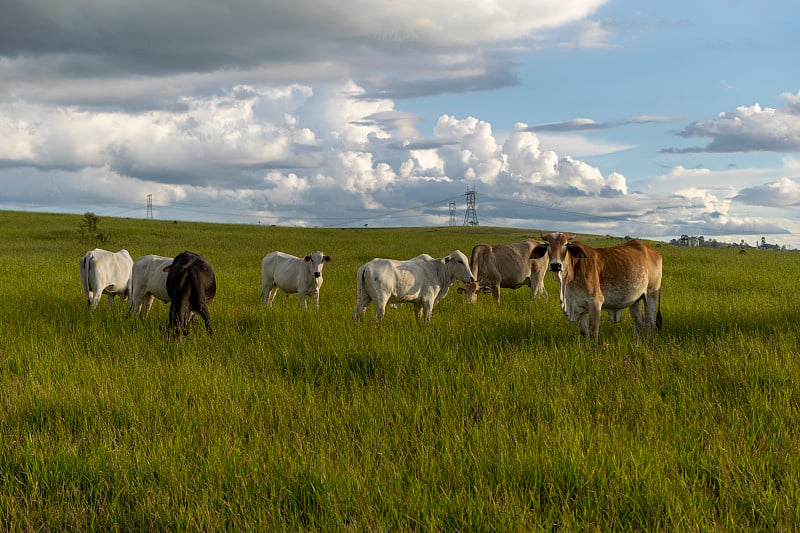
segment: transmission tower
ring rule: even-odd
[[[467,204],[463,226],[478,226],[478,222],[477,215],[475,207],[476,200],[476,193],[474,187],[472,189],[468,189],[465,194],[466,198],[466,204]]]
[[[456,226],[456,203],[454,202],[450,202],[449,205],[449,210],[450,220],[449,224],[451,227]]]
[[[146,218],[149,219],[153,219],[152,200],[152,194],[148,194],[146,198],[147,200],[147,207]]]

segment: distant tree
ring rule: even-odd
[[[97,246],[98,243],[103,243],[108,237],[108,235],[103,233],[99,228],[100,218],[92,212],[85,212],[79,223],[79,234],[82,239],[87,239],[93,248]]]

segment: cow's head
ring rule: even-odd
[[[443,259],[444,263],[449,266],[452,276],[465,283],[473,282],[475,279],[470,269],[469,262],[466,256],[459,250],[455,250]]]
[[[546,235],[540,235],[544,243],[536,246],[532,251],[530,259],[540,259],[547,253],[550,259],[549,269],[556,275],[563,270],[564,263],[568,254],[576,258],[586,258],[588,256],[584,248],[578,243],[572,243],[573,236],[566,233],[553,233]]]
[[[457,292],[460,294],[464,294],[467,303],[475,303],[477,300],[477,295],[480,293],[486,294],[491,293],[491,288],[485,286],[481,287],[477,281],[473,281],[465,283],[460,287],[458,287]]]
[[[312,271],[315,278],[320,278],[322,274],[323,267],[325,262],[331,261],[331,257],[324,254],[320,251],[316,251],[304,257],[304,261],[309,262],[311,266]]]

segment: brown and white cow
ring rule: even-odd
[[[516,289],[522,286],[529,286],[531,290],[531,298],[541,296],[546,298],[547,294],[544,284],[544,279],[547,269],[547,258],[531,259],[531,254],[534,248],[541,243],[531,239],[524,241],[493,245],[487,244],[479,244],[472,248],[470,260],[470,268],[476,280],[465,284],[457,289],[458,293],[465,294],[467,302],[472,303],[476,301],[478,293],[492,294],[498,305],[500,301],[500,288]]]
[[[560,286],[559,297],[562,310],[570,321],[577,321],[582,335],[598,337],[601,310],[607,310],[613,324],[618,322],[624,309],[629,309],[637,334],[643,331],[650,338],[653,325],[661,327],[660,299],[662,274],[662,258],[654,249],[637,240],[633,240],[608,248],[593,248],[572,239],[568,233],[553,233],[542,237],[545,243],[534,248],[530,258],[541,258],[549,255],[550,269],[558,279]]]

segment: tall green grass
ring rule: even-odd
[[[555,281],[547,277],[548,300],[531,301],[528,289],[502,291],[500,308],[488,297],[468,307],[454,290],[435,308],[432,323],[416,322],[408,305],[388,312],[380,328],[373,324],[371,307],[363,324],[353,323],[356,268],[374,256],[406,258],[425,252],[439,257],[457,248],[467,253],[477,242],[509,242],[539,233],[492,228],[300,229],[103,218],[100,226],[114,238],[105,249],[127,248],[134,258],[149,253],[173,256],[186,249],[203,254],[215,269],[219,293],[210,308],[216,336],[209,338],[197,320],[189,337],[173,343],[159,329],[167,323],[167,306],[156,301],[147,320],[128,320],[121,301],[87,312],[76,265],[88,246],[77,239],[78,216],[0,212],[0,529],[335,530],[584,530],[588,529],[709,530],[793,529],[800,520],[800,407],[797,280],[800,273],[800,255],[792,253],[658,247],[664,258],[663,328],[650,343],[635,339],[629,315],[613,326],[604,315],[598,344],[586,342],[559,311]],[[273,249],[300,255],[319,249],[329,254],[318,312],[301,312],[297,296],[276,298],[273,308],[260,307],[260,258]],[[581,236],[585,242],[606,246],[619,240]]]

